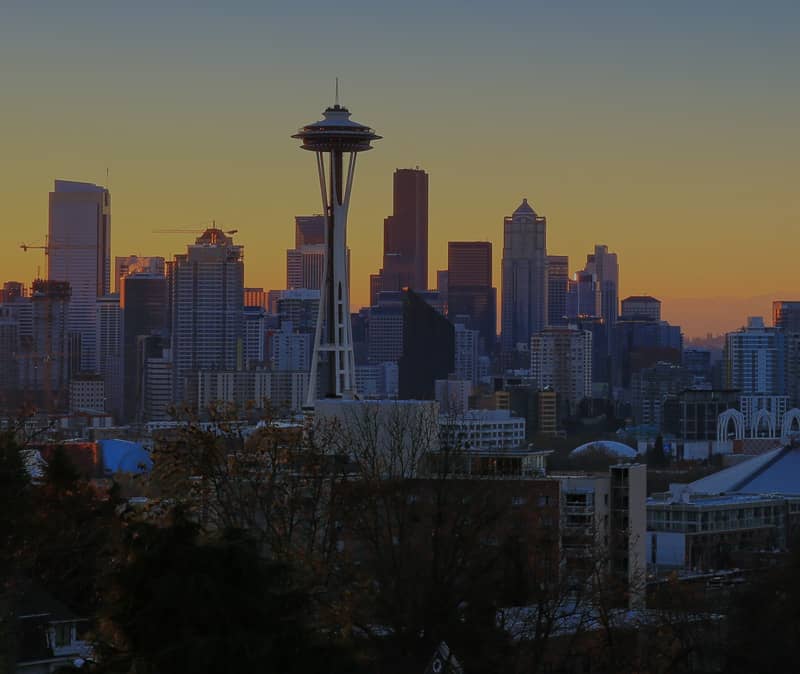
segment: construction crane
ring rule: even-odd
[[[152,233],[161,234],[197,234],[199,230],[206,226],[206,223],[194,228],[177,228],[155,229],[151,230]],[[228,235],[232,235],[238,233],[238,229],[228,229],[223,232]],[[217,228],[216,220],[211,220],[211,228]]]
[[[72,250],[86,250],[96,248],[94,245],[82,245],[60,244],[55,244],[47,243],[44,245],[32,245],[22,243],[24,244],[20,244],[20,248],[25,252],[29,250],[43,250],[45,255],[49,254],[50,250],[61,250],[65,249]]]

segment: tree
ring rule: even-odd
[[[31,503],[32,510],[27,554],[29,559],[29,573],[53,595],[82,616],[91,616],[101,600],[97,581],[107,564],[111,553],[109,548],[117,520],[114,512],[118,502],[115,489],[105,490],[92,484],[81,477],[63,447],[58,446],[54,451],[44,472],[44,479],[32,490]]]
[[[735,599],[729,620],[726,672],[734,674],[759,671],[780,674],[800,671],[800,655],[796,646],[800,639],[800,546],[795,545],[784,563],[766,573],[764,577],[750,584]]]
[[[101,629],[101,672],[149,674],[240,672],[267,672],[357,671],[357,664],[335,632],[319,629],[310,616],[311,596],[302,576],[286,562],[263,559],[255,542],[240,531],[228,531],[205,537],[196,523],[188,521],[179,509],[171,526],[159,527],[145,523],[131,523],[124,535],[119,567],[114,570],[108,606]]]
[[[24,462],[21,448],[14,429],[0,432],[0,591],[12,570],[12,563],[17,559],[26,536],[31,510],[31,495],[30,480]]]
[[[648,449],[646,455],[646,462],[649,467],[656,468],[665,467],[669,465],[669,457],[664,448],[663,435],[658,435],[655,440],[653,447]]]
[[[15,667],[16,639],[15,604],[24,566],[23,555],[29,531],[31,508],[30,481],[25,466],[16,431],[14,428],[0,431],[0,671],[13,671]]]

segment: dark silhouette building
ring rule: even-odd
[[[120,306],[122,313],[123,371],[123,415],[126,420],[132,420],[141,406],[140,400],[142,371],[139,355],[138,343],[140,338],[154,335],[167,336],[169,323],[167,281],[165,276],[151,273],[140,273],[121,277],[120,283]]]
[[[568,256],[554,255],[548,255],[546,259],[548,309],[547,326],[562,326],[567,324],[567,295],[569,283],[568,262]]]
[[[384,258],[383,262],[381,290],[396,291],[406,287],[421,291],[427,290],[428,246],[428,175],[424,170],[418,169],[397,169],[394,174],[393,205],[393,214],[384,220]]]
[[[446,379],[455,369],[455,331],[453,325],[416,293],[411,290],[405,289],[403,299],[403,350],[399,362],[399,398],[406,399],[433,400],[435,396],[435,379]]]
[[[681,365],[682,359],[683,340],[680,326],[671,325],[665,321],[658,321],[642,317],[619,320],[614,327],[615,336],[614,340],[613,369],[612,378],[615,385],[629,388],[632,374],[641,369],[652,366],[661,361]]]
[[[467,327],[479,331],[482,344],[481,352],[490,353],[493,349],[496,338],[496,289],[492,287],[492,246],[490,242],[448,242],[448,273],[447,290],[448,316],[453,320],[460,316],[468,316]]]

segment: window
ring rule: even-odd
[[[55,646],[56,648],[68,646],[71,642],[71,633],[72,623],[58,623],[54,625],[55,639]]]

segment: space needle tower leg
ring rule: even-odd
[[[318,392],[318,373],[325,353],[325,379],[321,394],[327,398],[351,398],[355,396],[355,368],[350,311],[346,227],[357,153],[371,149],[370,142],[380,138],[371,129],[350,120],[350,112],[337,104],[324,112],[324,120],[304,127],[293,137],[303,139],[303,149],[315,151],[322,203],[326,219],[324,268],[306,404],[306,408],[313,408]],[[325,154],[329,159],[326,177]]]
[[[346,224],[357,154],[350,152],[346,176],[344,172],[344,157],[342,152],[331,152],[327,181],[323,152],[318,152],[317,163],[323,207],[326,217],[325,240],[325,255],[319,308],[306,405],[312,408],[317,395],[318,386],[317,379],[322,354],[327,354],[325,366],[327,375],[324,384],[323,397],[353,397],[355,393],[355,372],[350,313],[347,259]]]

